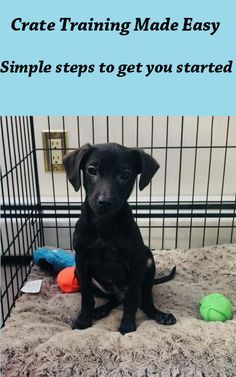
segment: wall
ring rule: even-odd
[[[63,129],[63,121],[68,135],[67,148],[73,149],[88,142],[93,143],[112,142],[122,143],[122,138],[125,145],[131,147],[139,146],[146,149],[150,153],[152,125],[152,117],[121,117],[89,117],[64,117],[50,117],[50,129]],[[161,167],[153,180],[152,193],[153,197],[162,198],[164,193],[165,168],[167,168],[166,199],[172,199],[177,197],[179,178],[181,134],[182,117],[161,117],[155,116],[153,120],[153,146],[159,148],[153,151],[153,155],[158,161]],[[184,116],[183,121],[183,137],[182,144],[184,148],[182,154],[180,192],[180,196],[192,196],[194,167],[197,123],[197,116]],[[212,116],[203,116],[199,118],[198,144],[195,183],[195,196],[206,197],[209,166],[211,138],[211,128]],[[216,148],[226,144],[227,117],[215,117],[212,138],[211,172],[209,186],[209,196],[215,196],[219,197],[221,193],[222,179],[224,164],[225,148]],[[227,151],[224,196],[234,197],[236,188],[236,174],[232,174],[235,168],[236,150],[229,148]],[[38,151],[38,163],[41,186],[41,195],[46,199],[51,197],[52,189],[51,173],[44,172],[43,151]],[[48,129],[48,117],[34,116],[37,148],[42,148],[42,130]],[[55,197],[60,198],[65,197],[66,189],[65,173],[54,173]],[[236,146],[236,117],[231,117],[229,127],[228,146]],[[149,196],[149,187],[138,195],[144,199]],[[73,188],[69,185],[69,195],[76,198]],[[167,166],[165,166],[166,153],[167,153]],[[168,140],[167,137],[167,120],[168,122]],[[166,152],[165,146],[169,147],[168,152]],[[122,135],[122,121],[123,123],[123,138]]]
[[[217,117],[213,118],[209,116],[161,117],[157,116],[97,117],[59,117],[34,116],[40,190],[43,202],[58,202],[67,200],[67,193],[70,201],[81,201],[81,193],[75,193],[72,187],[68,184],[64,172],[52,174],[44,171],[44,167],[42,143],[42,131],[47,130],[49,123],[52,130],[63,129],[64,125],[68,135],[67,151],[72,150],[85,143],[97,143],[111,141],[118,142],[130,147],[138,146],[153,154],[160,164],[160,168],[152,181],[152,185],[139,193],[136,184],[130,200],[149,201],[151,196],[152,200],[157,201],[214,200],[235,201],[236,187],[236,117]],[[138,219],[145,242],[150,244],[152,248],[169,248],[178,247],[185,248],[197,246],[214,244],[218,238],[218,244],[236,240],[236,233],[232,227],[233,222],[232,218],[205,218],[199,218],[176,219],[176,217],[155,219]],[[70,248],[73,229],[75,222],[65,212],[65,218],[44,219],[45,237],[45,243],[52,246],[59,246],[63,248]],[[14,152],[22,157],[27,149],[31,150],[30,134],[26,135],[28,140],[26,144],[17,141],[14,121],[12,130],[10,119],[7,124],[4,118],[1,125],[6,138],[6,157],[7,171],[11,170],[10,155],[12,155],[14,165]],[[13,204],[18,202],[17,193],[27,192],[27,188],[34,186],[33,173],[28,174],[29,180],[22,180],[23,190],[17,186],[16,169],[10,175],[9,188],[4,187],[4,195],[7,201],[8,192]],[[21,164],[23,171],[23,175],[27,174],[27,170],[33,162],[31,153]],[[14,220],[9,231],[16,235]],[[32,199],[28,197],[22,202],[30,204]],[[30,222],[27,223],[29,233],[32,226]],[[3,237],[6,241],[5,229],[3,227]],[[7,138],[7,128],[9,128],[9,138]],[[178,241],[176,245],[176,236],[178,232]]]

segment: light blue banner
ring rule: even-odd
[[[236,71],[235,63],[236,51],[236,5],[235,0],[224,1],[190,1],[182,0],[162,1],[91,1],[87,2],[75,1],[14,1],[5,3],[0,15],[0,37],[1,43],[0,66],[0,83],[1,87],[0,114],[5,115],[21,115],[25,114],[40,115],[153,115],[235,115]],[[104,29],[95,31],[95,27]]]

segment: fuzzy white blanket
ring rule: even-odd
[[[177,268],[176,277],[171,281],[153,288],[154,297],[157,307],[165,311],[170,311],[178,318],[175,326],[162,326],[147,318],[140,310],[137,315],[137,331],[123,336],[117,331],[122,315],[122,307],[113,310],[108,317],[96,322],[93,327],[85,330],[71,330],[71,324],[80,309],[80,293],[64,294],[59,292],[54,278],[34,267],[29,279],[44,278],[40,294],[24,294],[18,299],[15,307],[3,331],[3,376],[12,377],[44,377],[55,376],[59,377],[76,376],[90,377],[99,376],[129,376],[142,377],[147,376],[170,377],[236,377],[236,317],[235,313],[236,297],[236,244],[185,250],[155,251],[154,256],[157,266],[158,276],[167,273],[175,264]],[[234,306],[234,318],[224,323],[216,322],[207,323],[201,320],[198,313],[198,304],[201,297],[212,292],[220,292],[230,298]]]

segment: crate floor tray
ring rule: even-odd
[[[17,301],[14,309],[3,330],[3,345],[2,350],[3,376],[11,377],[15,376],[44,377],[57,376],[61,377],[74,376],[123,376],[198,377],[232,377],[236,375],[236,317],[235,313],[236,293],[236,245],[229,245],[206,247],[201,249],[158,251],[154,252],[158,275],[168,272],[173,265],[177,265],[177,273],[174,280],[153,288],[155,303],[160,309],[172,312],[178,318],[175,326],[162,326],[147,318],[140,310],[137,315],[137,331],[123,336],[117,331],[122,315],[122,307],[113,310],[108,317],[95,323],[93,327],[85,330],[71,330],[71,323],[75,318],[80,307],[80,293],[64,294],[59,292],[54,278],[34,267],[29,278],[36,279],[43,278],[42,288],[39,294],[23,294]],[[234,318],[224,323],[218,322],[207,323],[201,320],[198,314],[198,302],[202,296],[212,292],[220,292],[230,298],[234,306]]]

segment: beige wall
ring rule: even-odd
[[[226,154],[224,189],[224,200],[235,200],[236,186],[236,148],[229,148],[236,145],[236,117],[231,117],[229,126],[228,149],[222,148],[218,150],[217,146],[226,146],[227,117],[215,117],[213,130],[211,171],[209,185],[209,199],[215,198],[219,200],[221,196],[224,160]],[[52,181],[52,174],[44,172],[44,166],[42,146],[42,131],[48,129],[48,118],[41,116],[34,116],[39,177],[42,200],[53,201],[53,181],[55,189],[55,201],[66,200],[67,188],[65,173],[54,173]],[[72,117],[64,117],[65,127],[68,134],[68,148],[77,148],[79,144],[90,142],[98,143],[107,141],[107,117],[94,117],[94,141],[93,138],[92,117]],[[182,117],[169,117],[168,140],[167,165],[166,200],[177,200],[178,191],[180,160],[181,126]],[[208,148],[197,148],[197,158],[195,190],[195,199],[205,200],[208,180],[211,134],[211,116],[199,117],[199,125],[198,146]],[[166,147],[167,117],[154,116],[153,145],[158,148],[153,152],[161,167],[153,179],[152,188],[152,200],[163,200],[165,171]],[[207,228],[205,234],[205,244],[210,245],[216,242],[217,225],[221,226],[219,234],[219,244],[229,242],[232,226],[232,218],[222,218],[219,223],[217,218],[207,218],[192,219],[192,225],[198,227],[191,230],[192,246],[202,246],[204,222],[212,227]],[[128,116],[123,118],[124,126],[124,145],[132,147],[137,146],[146,148],[151,146],[152,117],[144,116],[138,118],[139,127],[137,136],[137,117]],[[142,226],[159,226],[151,228],[151,248],[161,248],[163,232],[165,232],[165,239],[164,248],[175,248],[176,224],[176,218],[158,219],[139,219],[138,224]],[[194,163],[196,148],[183,148],[182,152],[180,200],[192,199]],[[46,226],[55,226],[55,221],[66,228],[60,228],[59,235],[59,245],[63,248],[70,248],[68,225],[74,225],[76,219],[69,219],[66,213],[65,218],[55,219],[44,219],[45,244],[52,246],[57,246],[57,237],[56,230]],[[197,116],[184,116],[183,147],[194,147],[196,142]],[[189,248],[190,219],[180,218],[178,224],[178,247]],[[122,117],[109,117],[109,141],[122,142]],[[63,117],[50,117],[50,129],[63,129],[63,124]],[[13,189],[17,185],[15,171],[10,176],[9,193],[13,198]],[[142,192],[138,193],[138,200],[150,200],[150,185]],[[80,193],[75,193],[72,187],[68,185],[70,200],[81,200]],[[145,243],[148,243],[149,235],[148,229],[141,228]],[[9,149],[6,144],[7,171],[11,169],[9,158]],[[15,144],[16,151],[22,150],[22,145]],[[7,187],[4,187],[5,199],[7,199],[8,193]],[[3,238],[6,242],[5,230],[3,227]],[[6,136],[6,123],[3,123],[4,132]],[[13,145],[10,145],[11,153],[13,155]],[[163,228],[163,224],[173,228]],[[80,140],[78,138],[78,120]],[[21,247],[15,251],[19,254]],[[236,236],[234,231],[233,242]],[[10,234],[13,229],[9,227]],[[3,151],[0,145],[1,155]],[[28,227],[32,226],[28,221]],[[15,227],[15,220],[12,225]],[[13,201],[17,201],[16,196]],[[133,194],[136,195],[136,189]]]
[[[182,118],[178,116],[169,117],[168,146],[178,148],[168,149],[167,162],[167,198],[176,198],[178,191],[180,156],[179,148],[181,140],[181,126]],[[154,156],[159,162],[161,167],[153,180],[153,196],[159,198],[163,197],[164,189],[165,159],[166,155],[165,147],[166,143],[167,117],[154,116],[153,145],[160,148],[154,151]],[[137,136],[137,117],[127,116],[123,118],[124,124],[124,144],[131,147],[138,146],[144,148],[151,145],[151,131],[152,117],[146,116],[139,117],[139,127]],[[67,148],[75,148],[87,142],[93,143],[92,122],[92,117],[72,117],[64,117],[65,126],[68,136]],[[212,156],[209,195],[217,197],[221,194],[225,149],[212,148]],[[192,192],[195,151],[192,147],[191,149],[183,149],[181,171],[181,196],[191,196]],[[209,148],[198,149],[197,158],[195,196],[206,197],[206,192],[210,152]],[[232,174],[236,169],[236,149],[227,149],[224,195],[234,197],[236,190],[236,174]],[[38,150],[38,163],[41,187],[41,195],[45,198],[52,198],[52,184],[51,173],[44,172],[43,152]],[[197,116],[184,116],[183,146],[195,146],[196,140]],[[215,117],[214,122],[212,146],[224,146],[226,141],[227,117]],[[210,146],[212,117],[203,115],[199,120],[198,146]],[[107,117],[94,117],[94,143],[107,142]],[[109,117],[109,141],[122,143],[122,117]],[[42,148],[42,140],[41,131],[48,129],[48,118],[41,116],[34,116],[37,148]],[[65,173],[54,173],[55,195],[62,198],[66,196],[66,189]],[[236,117],[231,117],[229,131],[228,146],[236,145]],[[50,117],[50,129],[63,129],[62,117]],[[149,187],[138,195],[144,199],[149,197]],[[69,186],[69,191],[71,198],[75,196],[73,188]],[[80,141],[78,137],[78,121]]]

